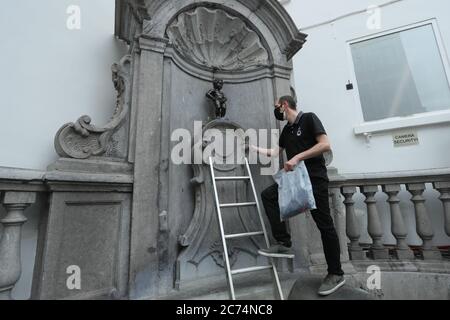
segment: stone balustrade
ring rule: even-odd
[[[380,174],[342,175],[330,174],[330,197],[334,215],[340,219],[336,223],[341,240],[341,248],[348,247],[343,253],[344,260],[361,261],[372,259],[379,260],[393,259],[404,260],[416,259],[407,242],[408,228],[401,209],[400,191],[410,193],[411,208],[413,208],[417,233],[423,243],[420,247],[422,258],[427,261],[441,260],[442,256],[433,241],[435,233],[431,220],[431,214],[440,215],[444,222],[442,227],[450,237],[450,168],[440,170],[427,170],[419,172],[403,172]],[[78,188],[82,191],[90,190],[100,183],[114,185],[113,190],[130,192],[133,181],[129,175],[116,173],[106,174],[73,173],[56,171],[43,172],[5,168],[0,168],[0,204],[4,210],[0,222],[0,299],[11,299],[11,292],[21,276],[21,230],[27,219],[27,209],[34,203],[39,193],[51,194],[56,185],[62,184],[58,190],[65,191],[68,183],[73,184],[73,188]],[[380,193],[387,195],[387,201],[390,218],[391,232],[396,241],[395,247],[390,251],[383,242],[385,229],[383,229],[377,200]],[[358,192],[364,196],[365,209],[367,213],[367,231],[372,241],[367,255],[360,241],[363,231],[360,226],[360,219],[357,215],[355,199]],[[442,202],[442,209],[431,212],[427,211],[427,199],[424,195],[426,188],[430,184],[438,193],[436,200]]]
[[[123,230],[123,239],[128,238],[126,211],[129,206],[126,199],[131,192],[133,183],[130,166],[115,162],[85,161],[83,163],[65,160],[60,160],[45,172],[39,171],[0,167],[0,205],[2,209],[0,213],[0,300],[12,299],[12,291],[21,277],[23,261],[21,261],[22,229],[27,221],[27,209],[36,202],[38,194],[43,194],[42,200],[47,198],[50,203],[65,204],[66,200],[60,202],[59,198],[69,194],[71,198],[70,203],[76,205],[81,202],[89,213],[93,211],[98,215],[111,213],[109,222],[115,224],[112,230]],[[54,270],[48,271],[48,267],[43,262],[40,256],[36,271],[38,276],[33,277],[33,287],[30,299],[39,299],[39,294],[43,285],[40,279],[47,279],[52,277],[41,275],[45,272],[55,273]],[[59,239],[50,241],[47,233],[41,236],[46,241],[37,244],[39,252],[47,252],[52,244],[59,243]],[[49,212],[42,212],[43,216],[58,219],[67,207],[57,207],[53,210],[45,208]],[[49,233],[52,237],[61,234],[61,230],[52,229]],[[51,263],[58,252],[45,260],[46,264]],[[120,249],[121,255],[127,256],[127,249]],[[124,290],[124,281],[121,277],[120,290]],[[113,220],[114,214],[126,218]],[[99,205],[104,208],[104,212],[98,210]],[[46,294],[52,290],[42,289]],[[71,166],[72,170],[66,170],[66,166]],[[95,215],[86,215],[95,219]],[[32,293],[36,286],[36,293]],[[120,221],[121,228],[117,227]],[[86,225],[92,222],[87,220]],[[128,247],[124,243],[123,248]],[[109,232],[108,237],[113,233]],[[101,233],[99,229],[97,235]],[[122,262],[121,266],[126,264]],[[88,208],[91,203],[92,207]],[[112,250],[116,250],[114,246]]]
[[[21,170],[5,168],[0,168],[0,202],[7,213],[0,221],[2,228],[0,240],[0,300],[5,299],[11,299],[11,293],[13,288],[20,278],[22,269],[21,256],[21,240],[22,226],[27,222],[26,213],[26,209],[31,205],[35,203],[37,192],[44,190],[42,182],[43,173],[29,170]]]
[[[388,249],[383,242],[384,235],[380,215],[377,208],[376,196],[380,191],[387,195],[391,224],[391,232],[397,241],[393,251],[394,259],[403,260],[411,260],[415,258],[413,252],[406,242],[408,230],[401,211],[399,194],[402,190],[403,185],[405,190],[410,193],[415,214],[416,230],[423,243],[420,247],[421,256],[425,260],[442,260],[442,255],[433,242],[435,231],[432,226],[430,214],[427,210],[425,195],[426,184],[431,183],[434,189],[441,193],[439,198],[443,205],[443,212],[433,212],[433,214],[443,214],[445,232],[450,237],[450,169],[434,169],[421,171],[373,174],[337,175],[330,174],[330,193],[333,207],[337,208],[340,204],[336,202],[343,200],[346,225],[345,235],[341,232],[340,236],[349,238],[348,251],[350,260],[361,260],[370,259],[381,260],[390,258]],[[367,230],[372,242],[369,249],[370,254],[366,255],[360,243],[361,232],[359,221],[355,211],[355,195],[358,191],[365,196],[365,200],[367,216]]]

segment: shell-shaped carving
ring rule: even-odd
[[[193,10],[181,13],[167,29],[168,36],[176,49],[184,58],[197,64],[211,68],[228,71],[248,69],[268,64],[268,55],[267,51],[263,46],[260,38],[257,33],[250,29],[240,18],[232,16],[223,10],[219,9],[210,9],[203,7],[199,7]]]

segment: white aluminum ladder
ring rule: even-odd
[[[231,300],[236,300],[233,279],[233,275],[241,274],[266,270],[271,270],[273,274],[274,283],[277,295],[280,300],[284,300],[283,294],[275,263],[273,258],[267,258],[270,260],[270,264],[266,266],[257,266],[241,269],[231,270],[231,268],[228,253],[227,240],[255,236],[264,236],[267,248],[271,245],[270,244],[263,218],[254,183],[250,169],[249,163],[247,158],[245,158],[245,165],[248,176],[224,177],[216,177],[212,157],[209,158],[209,159],[216,206],[217,217],[219,224],[219,229],[223,246],[223,253],[229,290],[229,295]],[[237,234],[232,234],[226,235],[224,229],[221,208],[236,208],[238,207],[256,207],[262,228],[262,231]],[[250,181],[255,201],[255,202],[234,203],[226,204],[220,204],[216,181]]]

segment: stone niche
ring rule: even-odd
[[[291,92],[292,58],[305,42],[306,35],[300,33],[282,6],[275,0],[213,0],[209,1],[181,0],[129,0],[116,2],[116,35],[129,44],[129,54],[113,67],[113,82],[118,92],[117,104],[111,121],[104,127],[94,126],[88,116],[63,126],[56,136],[55,147],[61,159],[48,169],[59,179],[74,172],[90,172],[89,178],[79,181],[76,188],[61,187],[61,182],[54,182],[54,200],[50,206],[42,264],[51,271],[42,271],[38,287],[42,291],[52,291],[52,297],[71,297],[63,285],[67,276],[62,268],[76,257],[88,272],[87,281],[95,286],[80,293],[89,296],[100,296],[136,298],[159,298],[182,293],[186,288],[215,279],[226,280],[208,163],[175,165],[171,160],[171,150],[179,142],[170,140],[175,129],[186,129],[194,138],[194,122],[201,121],[204,129],[278,129],[273,114],[274,98]],[[256,254],[261,241],[251,238],[231,243],[229,251],[234,268],[264,263]],[[229,211],[225,223],[228,232],[236,233],[260,229],[256,212],[247,209]],[[228,99],[228,109],[225,119],[215,119],[214,109],[205,97],[215,78],[224,79],[223,91]],[[227,187],[219,186],[224,202],[244,201],[250,194],[249,185],[234,183]],[[258,167],[252,167],[258,193],[272,182],[271,177],[260,176]],[[216,169],[223,175],[242,175],[241,167],[220,167]],[[83,189],[84,184],[98,193],[86,194]],[[93,273],[96,280],[89,281]],[[97,184],[97,178],[104,182]]]

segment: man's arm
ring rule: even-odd
[[[285,164],[284,169],[287,171],[292,171],[297,164],[302,161],[310,159],[321,155],[326,152],[331,151],[331,145],[328,136],[325,134],[321,134],[316,137],[317,142],[318,143],[311,148],[297,155],[292,159]]]
[[[284,150],[284,149],[279,147],[272,149],[266,149],[258,147],[251,145],[250,148],[254,151],[269,157],[274,157],[280,155]]]

